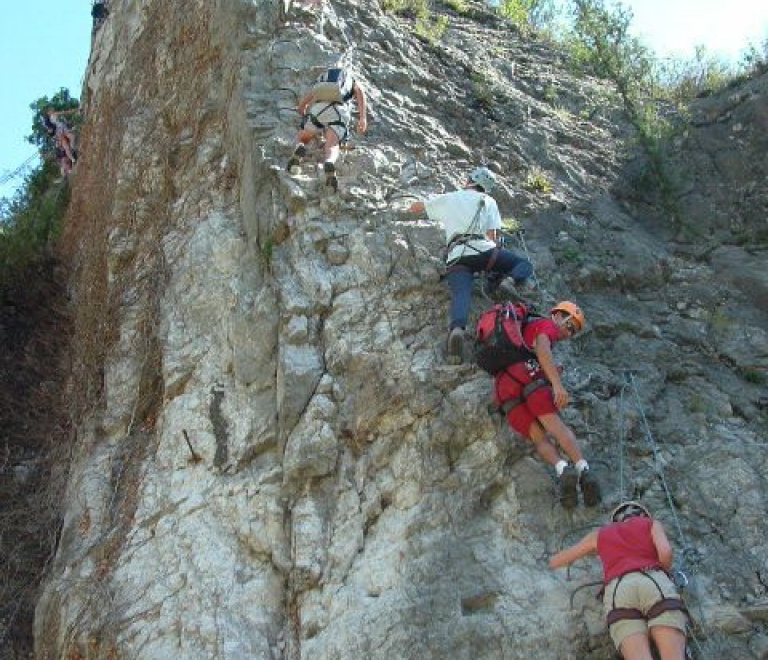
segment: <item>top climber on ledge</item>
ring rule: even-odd
[[[320,134],[325,138],[324,155],[324,170],[326,174],[326,184],[337,190],[336,162],[339,156],[340,146],[348,141],[351,116],[350,102],[354,99],[357,103],[358,115],[357,131],[362,134],[367,130],[367,109],[365,92],[359,82],[349,72],[338,63],[320,75],[314,85],[301,101],[297,109],[302,118],[294,152],[287,165],[288,172],[300,164],[307,151],[307,145]]]
[[[94,0],[92,5],[91,14],[93,21],[93,32],[95,33],[104,22],[109,14],[109,10],[106,1],[102,0]]]

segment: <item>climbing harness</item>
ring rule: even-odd
[[[508,415],[510,411],[519,405],[523,404],[531,394],[541,388],[549,385],[549,381],[543,378],[539,378],[524,386],[520,396],[516,398],[508,400],[503,403],[496,405],[492,405],[491,411],[504,417]]]
[[[627,572],[619,577],[613,589],[611,608],[606,617],[606,621],[609,626],[619,621],[626,620],[651,620],[668,611],[681,611],[690,618],[688,611],[684,603],[680,598],[672,597],[666,597],[659,583],[651,574],[651,570],[663,570],[662,569],[641,569]],[[661,598],[644,613],[637,608],[617,607],[616,602],[616,595],[619,586],[625,577],[632,574],[641,574],[651,580],[659,592]]]
[[[343,134],[339,139],[340,144],[344,144],[349,141],[350,135],[348,122],[345,122],[339,110],[340,103],[334,102],[328,102],[321,110],[315,113],[309,112],[303,115],[300,126],[302,130],[310,123],[321,132],[334,126],[339,126],[343,128]],[[337,118],[328,121],[321,121],[319,117],[329,110],[333,110]]]
[[[477,232],[479,216],[485,207],[486,203],[485,195],[481,195],[476,211],[471,221],[464,232],[459,234],[455,234],[449,238],[445,250],[445,258],[446,266],[449,268],[461,260],[465,256],[466,248],[468,248],[479,254],[483,251],[477,249],[470,245],[470,241],[475,240],[484,240],[485,236]],[[463,247],[459,256],[449,259],[452,250],[459,246]]]

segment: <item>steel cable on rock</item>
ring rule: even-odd
[[[628,384],[626,382],[622,387],[620,392],[619,407],[619,428],[618,453],[619,475],[619,501],[623,501],[626,495],[625,490],[625,463],[624,458],[627,429],[625,422],[625,395]]]
[[[653,455],[654,471],[661,485],[677,531],[682,547],[680,554],[680,568],[673,573],[673,579],[681,591],[691,584],[686,565],[691,555],[699,554],[689,543],[684,533],[665,475],[661,455],[661,451],[653,436],[645,411],[640,399],[639,390],[632,371],[626,370],[625,375],[625,382],[621,389],[620,410],[620,426],[622,430],[619,437],[620,469],[620,495],[623,501],[624,495],[624,457],[626,434],[624,403],[624,395],[627,389],[631,388],[636,410],[641,421],[646,441]],[[693,626],[689,625],[688,635],[700,658],[704,658],[702,644],[693,630]],[[697,601],[698,620],[703,623],[705,619],[701,603]],[[691,657],[687,648],[686,657]],[[699,628],[703,629],[703,625],[699,622]],[[693,620],[689,613],[691,624]]]
[[[19,165],[13,169],[4,173],[5,174],[0,175],[0,185],[4,185],[13,179],[23,175],[24,171],[30,166],[33,160],[39,157],[39,153],[35,152],[26,159]]]
[[[652,452],[654,461],[654,470],[661,484],[677,530],[677,532],[685,549],[689,547],[688,542],[684,534],[665,476],[662,462],[660,449],[655,441],[643,407],[640,400],[638,388],[632,372],[627,372],[626,375],[628,383],[631,387],[635,402],[636,409],[641,419],[646,440]]]

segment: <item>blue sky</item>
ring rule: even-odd
[[[89,0],[4,0],[0,25],[0,141],[0,179],[34,154],[34,148],[23,139],[30,131],[32,119],[29,103],[42,96],[51,96],[61,87],[67,87],[74,97],[79,97],[90,48],[91,20]],[[735,61],[748,43],[762,44],[768,37],[768,0],[628,0],[623,3],[633,10],[635,32],[661,56],[692,57],[696,45],[705,45],[708,50]],[[22,179],[16,179],[0,187],[0,197],[10,196]]]
[[[42,96],[51,96],[62,87],[67,87],[75,98],[79,97],[90,48],[92,20],[90,14],[91,5],[89,0],[74,2],[70,0],[4,0],[0,25],[0,167],[0,178],[35,153],[34,147],[23,139],[31,132],[32,113],[28,105]],[[4,186],[0,186],[0,197],[10,197],[21,179],[17,179]]]
[[[736,62],[748,43],[762,44],[768,37],[768,0],[622,0],[623,4],[632,10],[634,17],[632,23],[635,34],[648,44],[660,57],[669,55],[689,58],[693,55],[695,46],[704,45],[707,49]]]

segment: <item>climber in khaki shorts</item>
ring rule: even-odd
[[[590,533],[574,545],[555,554],[549,562],[551,568],[561,568],[589,554],[597,554],[603,566],[603,581],[605,586],[603,600],[611,638],[625,660],[652,660],[650,644],[652,638],[658,650],[661,660],[684,660],[686,641],[686,609],[669,575],[672,565],[673,551],[662,524],[653,518],[643,505],[634,501],[627,501],[616,507],[611,515],[610,523]]]
[[[359,82],[345,68],[337,64],[320,75],[312,88],[300,102],[297,109],[302,119],[293,154],[286,167],[289,172],[300,164],[307,151],[307,145],[321,133],[325,138],[324,155],[324,170],[326,174],[326,184],[335,191],[339,188],[336,173],[336,162],[339,156],[341,145],[348,141],[351,116],[350,101],[356,100],[359,115],[357,129],[362,135],[367,129],[367,110],[365,93]]]

